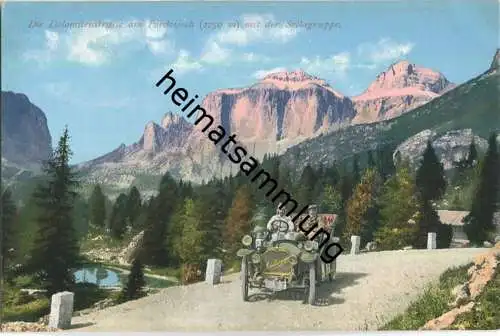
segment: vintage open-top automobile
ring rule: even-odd
[[[320,257],[326,244],[314,240],[310,240],[301,232],[295,228],[293,221],[278,210],[278,214],[271,218],[266,228],[257,226],[250,235],[245,235],[242,240],[244,247],[237,252],[238,256],[242,257],[241,271],[242,291],[242,297],[244,301],[248,301],[250,288],[255,288],[264,291],[276,292],[290,289],[303,291],[304,303],[314,304],[316,297],[316,287],[319,282],[334,280],[336,262],[325,263]],[[336,215],[319,215],[320,220],[331,234],[331,241],[338,241],[333,235],[333,222]]]

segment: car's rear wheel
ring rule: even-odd
[[[246,256],[242,257],[241,272],[241,279],[242,283],[241,285],[242,297],[243,301],[248,301],[248,258],[249,257]]]

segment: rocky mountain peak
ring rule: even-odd
[[[186,122],[181,116],[172,112],[167,112],[164,116],[161,122],[161,126],[166,129],[172,126],[176,127],[174,126],[181,124],[182,122]]]
[[[402,60],[392,64],[384,71],[380,73],[367,89],[360,95],[353,98],[358,114],[352,123],[367,123],[394,118],[405,112],[420,106],[441,95],[456,86],[447,80],[444,75],[437,71],[417,65],[406,60]]]
[[[307,73],[302,69],[297,70],[288,72],[288,71],[277,72],[269,74],[262,79],[264,81],[274,80],[277,81],[294,82],[315,81],[323,81],[319,78],[314,76]]]
[[[34,163],[41,163],[49,157],[52,149],[52,139],[49,131],[45,114],[42,110],[31,102],[25,94],[8,91],[7,92],[1,91],[2,118],[1,128],[2,134],[2,157],[6,160],[17,164],[24,165]]]
[[[339,92],[334,90],[325,80],[307,73],[301,69],[291,71],[282,71],[269,74],[262,79],[255,87],[273,87],[282,90],[295,90],[308,89],[320,86],[329,91],[340,98],[344,98],[344,95]]]
[[[390,65],[387,70],[379,74],[376,79],[368,88],[364,94],[378,92],[382,90],[406,89],[411,88],[417,90],[438,94],[447,89],[452,84],[440,72],[413,64],[406,60],[403,60]]]

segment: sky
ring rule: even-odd
[[[148,121],[160,122],[165,113],[179,109],[153,85],[172,67],[179,86],[186,88],[191,96],[195,94],[202,96],[217,89],[251,86],[269,72],[301,69],[326,80],[332,87],[348,96],[360,94],[388,66],[401,59],[439,71],[454,83],[460,84],[488,69],[499,42],[498,0],[442,1],[328,2],[245,2],[91,3],[4,3],[2,14],[2,51],[1,82],[2,90],[23,93],[46,114],[54,144],[67,124],[72,138],[73,163],[89,160],[113,150],[123,143],[129,145],[139,140]],[[100,26],[82,27],[77,23],[100,22]]]

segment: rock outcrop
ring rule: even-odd
[[[10,322],[6,323],[2,323],[0,326],[0,331],[5,332],[56,332],[63,331],[60,329],[52,328],[47,326],[42,323],[26,322]]]
[[[386,71],[378,75],[375,81],[369,86],[367,90],[360,95],[353,98],[357,114],[352,123],[368,123],[383,120],[391,119],[400,115],[405,112],[420,106],[441,95],[456,86],[451,83],[439,72],[412,64],[407,61],[401,61],[391,65]]]
[[[479,152],[485,151],[487,147],[487,141],[484,139],[473,134],[471,129],[458,130],[450,131],[442,135],[437,136],[435,131],[429,130],[425,130],[409,138],[397,147],[393,156],[395,161],[398,156],[402,159],[408,160],[411,166],[417,167],[427,146],[427,142],[430,140],[432,145],[441,161],[445,170],[453,168],[454,164],[467,157],[470,144],[474,141],[476,148]]]
[[[47,119],[43,111],[31,102],[26,95],[7,91],[8,92],[1,91],[2,120],[1,126],[2,138],[2,159],[10,163],[24,167],[28,167],[40,165],[44,160],[48,159],[51,152],[52,144],[52,139],[47,124]]]
[[[127,265],[131,263],[136,256],[137,252],[141,245],[143,240],[144,235],[144,231],[142,231],[135,236],[134,236],[128,246],[124,249],[120,253],[118,257],[118,262],[121,264]]]
[[[495,276],[500,260],[500,248],[494,248],[494,249],[475,258],[474,263],[468,270],[469,281],[454,288],[452,292],[454,299],[450,304],[451,310],[436,318],[427,322],[420,330],[439,330],[448,329],[455,321],[458,316],[475,308],[476,303],[475,301],[484,290],[486,286]]]

